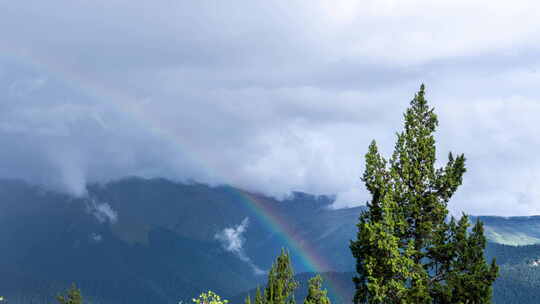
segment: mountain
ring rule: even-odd
[[[78,283],[86,293],[96,298],[96,303],[127,303],[136,298],[143,302],[169,303],[187,295],[195,294],[203,289],[197,282],[204,282],[219,292],[240,291],[251,285],[253,278],[252,270],[232,253],[222,250],[219,245],[207,240],[188,238],[176,233],[166,225],[160,226],[150,221],[139,222],[145,233],[144,237],[138,230],[128,231],[130,227],[120,226],[122,218],[113,223],[95,216],[97,208],[84,199],[76,199],[20,183],[2,183],[0,192],[2,198],[0,247],[3,257],[0,264],[3,273],[0,284],[6,297],[28,303],[26,297],[41,297],[50,299],[52,295],[74,281]],[[132,241],[125,236],[140,236],[141,242]],[[115,205],[102,205],[118,211]],[[38,291],[26,290],[38,287]],[[130,216],[126,213],[124,221]]]
[[[19,181],[0,180],[0,293],[12,303],[50,303],[54,296],[74,282],[80,286],[86,298],[95,304],[186,303],[201,292],[210,289],[236,303],[265,280],[264,271],[268,269],[282,247],[290,250],[297,279],[305,286],[298,291],[297,300],[302,299],[307,280],[316,272],[322,272],[334,303],[347,303],[353,292],[351,280],[355,266],[348,248],[349,241],[355,237],[357,220],[364,207],[334,210],[330,208],[334,198],[330,196],[318,196],[297,192],[281,200],[229,186],[211,186],[195,183],[177,183],[163,179],[126,178],[115,182],[88,185],[86,196],[75,197]],[[496,257],[501,268],[501,277],[496,281],[494,289],[495,303],[537,303],[540,297],[540,244],[535,244],[540,217],[525,217],[505,218],[480,216],[490,240],[486,252],[487,258]]]
[[[355,228],[348,223],[357,217],[361,209],[331,210],[332,197],[295,193],[282,201],[227,186],[211,187],[200,184],[181,184],[162,179],[127,178],[102,185],[89,185],[87,195],[77,198],[17,181],[0,181],[0,270],[0,293],[9,299],[11,303],[45,303],[72,282],[76,282],[94,303],[176,303],[180,300],[188,301],[203,290],[210,289],[224,295],[233,295],[249,289],[264,280],[265,276],[257,273],[268,269],[281,248],[290,249],[296,272],[314,271],[309,257],[324,257],[325,263],[319,264],[339,271],[352,269],[354,264],[347,247]],[[227,230],[237,232],[241,225],[245,226],[241,234],[233,235],[236,248],[219,236]]]
[[[540,216],[521,216],[511,217],[489,216],[480,216],[475,218],[473,216],[472,220],[479,219],[484,223],[486,236],[493,242],[501,244],[519,246],[525,245],[540,244]]]

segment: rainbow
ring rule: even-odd
[[[300,257],[300,261],[293,261],[302,265],[311,272],[319,273],[331,270],[330,265],[307,240],[301,238],[284,218],[268,204],[264,204],[261,199],[255,195],[230,187],[238,194],[240,199],[258,218],[262,223],[275,233],[288,248],[293,253]],[[80,88],[92,98],[97,98],[96,92],[106,91],[121,100],[130,100],[132,96],[125,96],[120,92],[105,88],[101,85],[94,83],[89,83],[89,79],[83,79],[82,75],[75,74],[64,66],[60,62],[44,65],[45,61],[40,58],[39,64],[35,61],[31,61],[34,67],[44,68],[55,75],[59,74],[69,76],[61,80],[69,79],[68,85],[77,82],[80,86]],[[152,130],[159,133],[167,138],[171,139],[180,146],[184,144],[175,134],[161,127],[159,122],[146,115],[144,111],[140,111],[133,107],[125,107],[124,110],[136,118],[139,122],[143,121],[150,124]],[[351,295],[346,291],[346,287],[342,286],[338,281],[329,277],[326,281],[326,285],[330,294],[333,294],[338,302],[333,304],[343,304],[351,302]],[[196,159],[184,154],[191,161],[199,165],[199,168],[207,168],[201,162]],[[207,169],[204,173],[212,177],[211,171]],[[82,86],[83,82],[87,85]],[[23,58],[28,60],[31,58]]]
[[[288,248],[285,248],[300,257],[300,261],[292,261],[300,264],[310,272],[319,273],[332,270],[332,268],[325,258],[319,254],[317,250],[311,245],[309,241],[302,238],[295,232],[293,228],[277,211],[272,208],[272,204],[264,203],[262,199],[250,193],[232,188],[239,196],[244,205],[248,207],[266,227],[275,232],[280,239]],[[336,304],[343,304],[351,302],[352,295],[347,292],[345,287],[330,276],[326,280],[326,285],[328,292],[334,296],[335,300],[340,301]]]

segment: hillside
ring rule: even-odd
[[[508,245],[512,245],[516,246],[521,245],[525,245],[540,244],[540,216],[521,216],[511,217],[489,216],[479,216],[478,218],[484,222],[485,226],[485,235],[493,242]]]
[[[356,223],[362,207],[336,210],[329,209],[333,197],[294,193],[283,201],[228,186],[212,187],[198,183],[182,184],[160,179],[127,178],[102,185],[88,185],[88,195],[77,198],[18,181],[0,181],[0,270],[0,293],[14,303],[49,303],[53,296],[73,282],[79,285],[87,298],[98,304],[177,303],[180,299],[187,303],[195,295],[208,288],[234,300],[243,298],[248,291],[264,283],[265,275],[260,273],[268,269],[281,248],[289,248],[298,280],[305,283],[314,271],[325,271],[334,304],[351,295],[354,263],[348,248],[348,241],[355,237]],[[540,296],[540,268],[534,263],[540,259],[540,245],[511,246],[489,233],[488,257],[496,257],[501,267],[501,276],[494,285],[495,303],[535,303]],[[486,224],[486,231],[496,232],[507,240],[536,238],[535,225],[540,225],[540,217],[499,218],[480,217]],[[304,289],[300,289],[297,297],[301,298]]]
[[[42,303],[75,280],[94,303],[171,303],[182,299],[187,300],[205,289],[211,289],[223,295],[233,295],[252,287],[265,278],[254,270],[268,269],[280,248],[290,248],[296,272],[314,271],[310,257],[323,257],[325,262],[320,264],[335,270],[351,269],[353,262],[348,252],[347,243],[355,228],[346,223],[357,217],[359,209],[337,210],[328,209],[332,198],[298,193],[283,201],[245,192],[228,186],[214,187],[198,184],[180,184],[161,179],[147,180],[136,178],[130,178],[104,185],[91,185],[85,198],[75,198],[21,182],[5,181],[0,182],[1,209],[0,214],[0,247],[3,257],[0,262],[3,274],[0,278],[0,292],[14,303],[26,303],[30,300]],[[226,245],[216,236],[227,228],[233,229],[246,221],[245,232],[239,235],[243,246],[238,250],[225,250]]]

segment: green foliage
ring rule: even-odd
[[[192,299],[193,302],[197,304],[227,304],[229,300],[222,300],[220,296],[215,293],[211,291],[209,291],[201,294],[200,294],[198,298],[194,299]]]
[[[281,254],[279,255],[269,271],[267,285],[264,292],[263,301],[264,304],[291,304],[295,303],[294,296],[294,290],[298,287],[298,283],[294,280],[294,274],[290,257],[288,252],[282,249]]]
[[[453,218],[448,222],[447,203],[462,182],[462,177],[465,172],[465,158],[462,154],[456,158],[450,153],[444,168],[435,168],[436,154],[434,133],[438,124],[437,116],[424,98],[423,84],[404,114],[405,125],[403,132],[397,134],[395,149],[389,161],[379,154],[376,143],[372,142],[366,155],[366,167],[362,179],[373,198],[367,203],[368,210],[359,217],[357,241],[351,241],[350,249],[357,262],[357,276],[353,279],[356,289],[354,303],[400,303],[404,304],[441,303],[491,303],[492,285],[497,275],[498,269],[494,262],[489,266],[485,261],[483,252],[486,245],[482,223],[478,221],[470,233],[466,232],[470,225],[467,217],[463,216],[458,222]]]
[[[322,289],[322,277],[319,275],[317,275],[309,280],[308,290],[308,294],[304,301],[304,304],[331,304],[330,300],[327,296],[327,291]]]
[[[83,297],[82,297],[80,289],[77,288],[75,284],[72,284],[71,288],[70,288],[66,291],[66,295],[58,295],[57,298],[56,298],[59,304],[82,304],[83,302]]]
[[[259,287],[257,287],[256,291],[255,300],[255,304],[262,304],[264,303],[264,299],[262,295]]]

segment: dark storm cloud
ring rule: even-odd
[[[540,113],[537,72],[540,24],[531,3],[518,1],[511,4],[414,1],[319,1],[229,2],[207,1],[55,1],[0,1],[0,147],[0,176],[26,179],[83,195],[86,182],[110,180],[128,175],[162,176],[179,180],[193,179],[210,183],[228,183],[278,196],[293,190],[338,194],[338,206],[362,203],[368,198],[359,180],[368,143],[375,138],[387,156],[392,150],[395,132],[401,128],[402,113],[421,82],[428,84],[428,97],[439,113],[441,130],[438,134],[441,157],[450,150],[467,154],[469,167],[464,187],[450,209],[477,213],[528,214],[540,212],[537,172],[540,165],[534,152],[539,148],[537,117]]]

